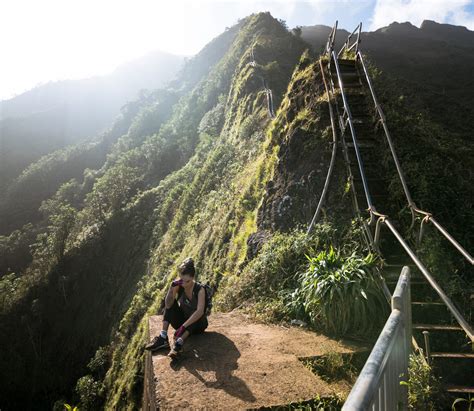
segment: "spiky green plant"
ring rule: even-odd
[[[376,259],[372,253],[362,257],[355,253],[345,256],[331,246],[328,250],[324,250],[313,256],[307,256],[308,262],[308,268],[300,276],[300,287],[294,292],[295,304],[302,304],[306,312],[314,325],[320,327],[333,334],[339,335],[354,334],[365,336],[380,324],[385,317],[380,314],[386,311],[387,304],[375,276]]]

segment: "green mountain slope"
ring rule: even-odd
[[[175,104],[170,118],[155,134],[133,133],[133,126],[113,147],[100,171],[81,184],[75,184],[61,190],[41,208],[46,216],[45,233],[41,236],[30,265],[18,280],[5,276],[2,286],[10,284],[17,290],[3,301],[1,324],[3,337],[9,334],[8,341],[1,341],[8,354],[2,365],[2,379],[8,377],[8,396],[13,403],[45,404],[62,394],[69,396],[77,378],[87,372],[85,366],[99,346],[106,345],[114,361],[103,383],[110,408],[122,407],[124,394],[130,407],[137,402],[136,375],[142,363],[128,359],[142,353],[136,350],[136,340],[143,342],[143,316],[160,302],[160,283],[166,281],[170,263],[182,252],[192,252],[208,263],[207,272],[214,273],[242,262],[246,254],[246,237],[255,224],[255,214],[264,181],[271,171],[272,150],[263,150],[266,139],[263,129],[268,120],[265,97],[260,76],[264,75],[271,87],[281,94],[305,45],[266,13],[241,20],[235,37],[223,55],[198,84]],[[15,318],[24,318],[25,327],[10,333]],[[255,68],[251,64],[250,51],[253,44],[258,64]],[[37,387],[27,399],[22,387]],[[147,115],[137,115],[138,129],[142,127]],[[229,195],[242,197],[241,201],[228,203]],[[27,368],[30,363],[38,364],[33,373]],[[14,341],[31,341],[20,348]],[[37,357],[38,343],[41,348],[41,358]],[[57,346],[65,349],[58,355]],[[208,224],[211,217],[216,224]]]

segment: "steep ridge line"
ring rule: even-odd
[[[349,153],[351,158],[347,158],[349,170],[355,164],[360,177],[356,181],[349,171],[352,185],[356,193],[355,209],[357,215],[358,205],[357,197],[366,202],[369,215],[369,222],[363,221],[372,248],[380,254],[387,257],[385,273],[388,273],[391,266],[397,268],[410,262],[416,266],[422,274],[421,279],[425,280],[454,318],[459,325],[456,329],[464,332],[472,343],[474,339],[474,334],[470,325],[464,318],[457,308],[398,231],[398,222],[390,220],[389,215],[377,211],[374,202],[383,206],[384,211],[391,211],[392,204],[383,204],[387,199],[387,187],[381,183],[379,175],[370,171],[376,170],[374,165],[380,158],[375,152],[377,143],[374,138],[374,132],[366,121],[373,117],[367,106],[365,88],[369,89],[376,111],[380,118],[391,153],[412,214],[411,231],[414,227],[415,213],[423,216],[418,239],[421,240],[423,225],[430,221],[472,265],[472,258],[428,212],[418,209],[412,199],[393,145],[383,113],[377,101],[373,87],[361,54],[358,48],[360,40],[359,36],[354,44],[350,45],[351,36],[357,31],[361,31],[361,23],[349,37],[337,55],[334,50],[334,44],[337,21],[329,36],[326,49],[332,92],[339,88],[341,102],[335,104],[338,113],[343,153],[350,147],[354,149]],[[471,358],[457,352],[439,353],[433,357],[446,359]],[[381,239],[381,225],[387,226],[393,236]],[[426,333],[430,325],[413,324],[413,329],[423,329]],[[356,49],[354,58],[340,59],[340,55],[347,56],[354,47]],[[368,186],[377,187],[378,182],[378,189],[374,196],[370,191]],[[351,142],[345,141],[347,127],[350,131]],[[426,298],[427,290],[419,291],[422,300]],[[387,264],[391,259],[389,254],[395,252],[393,260],[394,264]],[[361,76],[358,63],[361,65],[365,76]],[[364,165],[363,156],[372,160]],[[436,330],[448,331],[448,327],[440,327]],[[387,283],[392,279],[385,274]],[[455,382],[456,388],[459,393],[459,383]],[[375,223],[375,231],[372,236],[372,228]],[[354,115],[351,110],[351,106],[355,108]],[[465,387],[466,392],[473,388]],[[471,386],[474,382],[467,380]]]

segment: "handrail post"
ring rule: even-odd
[[[381,226],[384,222],[384,217],[379,217],[377,221],[376,226],[374,240],[374,245],[378,247],[378,246],[380,239]]]
[[[360,22],[359,27],[357,39],[357,43],[355,51],[356,57],[358,52],[360,42],[360,38],[362,26],[362,22]]]
[[[421,222],[420,226],[420,230],[418,238],[417,244],[418,248],[421,244],[422,240],[424,234],[425,224],[428,220],[427,221],[427,217],[424,217]]]
[[[429,365],[431,362],[431,352],[429,335],[429,331],[426,330],[422,332],[424,337],[426,356],[426,360]]]
[[[403,319],[403,334],[404,340],[402,350],[403,354],[402,363],[402,374],[408,379],[409,357],[411,352],[412,342],[412,324],[411,301],[411,275],[409,266],[404,266],[403,268],[393,295],[391,303],[392,310],[398,310],[402,313]],[[408,388],[405,386],[400,386],[400,391],[402,392],[403,398],[408,398]]]

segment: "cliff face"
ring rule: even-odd
[[[30,265],[3,277],[1,286],[15,290],[2,301],[0,324],[3,351],[1,380],[8,406],[47,408],[62,395],[71,398],[76,380],[86,374],[78,383],[79,398],[84,407],[137,408],[141,396],[142,348],[147,314],[156,312],[160,305],[163,287],[174,273],[176,262],[190,254],[196,259],[201,277],[218,285],[223,275],[242,264],[247,254],[247,237],[255,229],[256,213],[265,184],[273,172],[275,147],[263,131],[270,120],[263,80],[273,91],[276,102],[280,101],[295,65],[306,46],[267,13],[248,17],[215,40],[181,72],[182,82],[174,83],[174,91],[152,93],[124,109],[123,118],[99,144],[105,153],[81,177],[80,166],[74,180],[62,185],[61,178],[56,179],[59,189],[41,206],[42,216],[34,226],[22,229],[20,239],[30,232],[39,233]],[[22,179],[33,180],[43,172],[53,174],[75,161],[74,155],[66,152],[32,168]],[[13,248],[11,235],[7,240],[7,251]],[[22,327],[14,327],[18,318],[22,318]],[[86,391],[93,399],[86,400]]]

